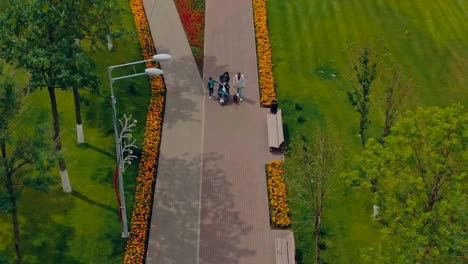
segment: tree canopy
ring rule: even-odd
[[[365,253],[364,259],[372,263],[453,263],[462,262],[465,257],[462,252],[468,247],[466,237],[466,188],[468,129],[468,115],[460,104],[444,108],[434,107],[425,109],[421,108],[413,112],[409,112],[397,122],[383,145],[373,139],[369,140],[364,155],[364,170],[369,180],[375,184],[375,204],[380,206],[379,219],[384,226],[380,233],[379,242]]]
[[[112,22],[112,14],[116,13],[119,9],[115,7],[112,0],[103,1],[69,0],[34,0],[30,1],[10,0],[9,5],[0,18],[0,45],[2,49],[1,57],[16,66],[28,70],[31,74],[31,88],[53,87],[58,88],[81,87],[85,86],[97,88],[97,77],[93,74],[94,64],[90,58],[85,54],[81,45],[83,41],[88,41],[90,47],[95,47],[107,42],[107,37],[112,36],[110,26]]]

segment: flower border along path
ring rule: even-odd
[[[267,13],[266,4],[267,0],[252,0],[253,8],[255,31],[256,45],[257,53],[260,93],[260,101],[261,105],[266,107],[271,105],[272,101],[276,100],[275,82],[272,70],[273,68],[272,57],[272,53],[269,36],[267,22]]]
[[[283,174],[284,174],[283,161],[271,161],[266,164],[266,169],[267,183],[269,203],[270,219],[271,225],[275,227],[282,228],[286,228],[290,226],[291,222],[289,215],[289,207],[287,201],[287,196],[286,185]]]
[[[146,126],[144,134],[143,149],[142,156],[139,165],[139,172],[136,181],[135,200],[131,223],[130,235],[127,241],[123,263],[143,263],[146,255],[149,227],[149,222],[151,218],[152,206],[160,144],[161,138],[165,100],[164,94],[165,90],[165,85],[162,76],[151,76],[151,96],[146,121]],[[144,59],[149,59],[157,53],[153,43],[142,1],[140,0],[130,0],[129,3],[134,16],[135,24],[140,44]],[[149,62],[146,67],[158,67],[157,63]]]

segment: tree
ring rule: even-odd
[[[16,254],[17,258],[15,263],[22,263],[23,258],[19,224],[17,202],[24,186],[29,186],[38,190],[47,191],[50,185],[55,182],[54,178],[46,173],[53,163],[53,156],[47,150],[51,149],[45,142],[44,131],[39,128],[36,132],[36,136],[22,134],[17,137],[13,137],[9,130],[9,126],[20,107],[20,99],[17,95],[12,81],[7,79],[0,84],[0,147],[1,151],[0,162],[0,211],[11,214],[14,234]],[[26,171],[29,167],[35,167],[38,174],[36,175],[30,171]]]
[[[81,109],[79,89],[81,87],[90,87],[93,94],[99,94],[99,80],[95,74],[95,66],[93,62],[85,53],[82,49],[80,45],[74,45],[67,50],[71,58],[74,58],[74,61],[70,61],[72,65],[69,65],[68,70],[63,72],[62,78],[68,78],[67,83],[72,87],[75,109],[75,114],[77,130],[77,142],[80,144],[85,142],[81,114]],[[75,62],[79,61],[79,63]]]
[[[380,207],[379,219],[384,226],[378,243],[366,252],[364,259],[372,263],[457,263],[466,258],[467,238],[465,205],[466,199],[466,187],[468,131],[468,115],[460,104],[444,108],[434,107],[425,109],[421,108],[414,112],[409,112],[397,121],[383,145],[372,139],[368,143],[365,151],[363,168],[369,180],[377,179],[374,200]]]
[[[386,137],[390,134],[391,129],[395,122],[402,105],[411,87],[410,81],[403,82],[400,72],[396,69],[390,69],[388,79],[384,85],[385,95],[385,118],[383,131],[382,135],[382,139]]]
[[[107,37],[111,35],[110,27],[112,14],[118,9],[114,7],[112,0],[103,1],[75,0],[34,0],[30,1],[10,0],[8,7],[0,16],[0,47],[2,51],[0,56],[12,65],[25,69],[31,74],[30,86],[34,89],[46,87],[48,91],[51,105],[54,132],[53,139],[57,152],[61,154],[61,143],[57,104],[55,92],[56,88],[66,89],[79,87],[88,83],[92,86],[96,79],[89,80],[90,74],[84,75],[87,69],[92,65],[81,47],[81,42],[86,41],[91,48],[101,43],[107,43]],[[64,158],[60,154],[59,165],[63,188],[65,192],[71,192],[71,188]],[[79,104],[77,104],[75,113],[79,113]],[[75,92],[75,103],[79,94]],[[77,122],[82,120],[77,114]]]
[[[321,262],[321,227],[325,203],[329,195],[332,191],[335,183],[338,178],[338,170],[340,162],[340,151],[337,142],[330,138],[330,135],[322,131],[317,130],[315,134],[315,138],[312,144],[308,144],[304,138],[300,140],[293,155],[289,156],[286,160],[287,168],[286,173],[290,174],[290,178],[295,178],[299,180],[295,184],[294,188],[298,188],[307,195],[303,202],[309,204],[314,215],[313,227],[315,238],[315,258],[317,264]]]
[[[370,105],[370,93],[372,84],[376,76],[377,72],[376,54],[368,47],[359,48],[359,55],[352,63],[352,68],[354,71],[355,76],[357,80],[357,84],[353,85],[353,90],[348,93],[348,98],[351,103],[359,114],[360,116],[360,123],[359,127],[360,131],[361,143],[364,149],[366,142],[365,131],[368,127],[369,121],[368,117]]]

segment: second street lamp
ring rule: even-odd
[[[152,59],[134,62],[111,66],[108,69],[110,85],[111,95],[111,100],[113,115],[113,121],[115,138],[116,152],[116,161],[117,163],[116,174],[118,174],[119,190],[119,195],[118,197],[120,201],[119,205],[120,207],[120,215],[122,223],[122,237],[126,239],[129,235],[128,225],[126,211],[125,197],[124,193],[123,172],[124,165],[123,163],[124,159],[122,151],[122,140],[124,139],[119,136],[117,115],[116,110],[116,98],[114,94],[113,85],[114,81],[124,79],[140,76],[147,75],[151,76],[156,75],[162,75],[163,71],[159,69],[155,68],[146,68],[144,72],[136,73],[135,65],[149,62],[154,61],[161,61],[170,59],[172,57],[168,54],[158,54],[154,55]],[[115,77],[112,76],[112,70],[118,68],[124,67],[128,67],[132,66],[134,70],[134,74],[127,75]]]

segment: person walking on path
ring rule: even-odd
[[[209,97],[211,100],[213,93],[215,84],[218,83],[218,82],[211,77],[209,77],[209,80],[207,84],[207,87],[209,91]]]
[[[233,83],[235,88],[237,88],[237,93],[239,97],[240,102],[242,102],[244,97],[243,95],[243,91],[245,86],[245,79],[244,75],[240,72],[238,72],[234,77]]]
[[[224,83],[228,84],[227,87],[227,91],[229,94],[229,87],[230,79],[229,72],[224,72],[219,78],[220,82],[219,85],[219,89],[223,88],[220,86]]]

